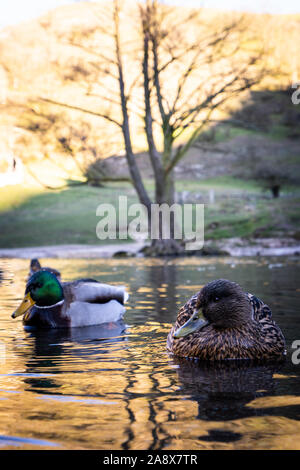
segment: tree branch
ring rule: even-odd
[[[234,93],[238,93],[248,89],[250,85],[246,82],[243,86],[231,92],[230,96],[226,95],[222,100],[215,104],[210,106],[206,118],[201,121],[201,125],[196,128],[186,143],[178,148],[170,164],[166,169],[166,173],[169,173],[178,163],[181,160],[188,150],[194,143],[198,139],[199,135],[206,124],[210,121],[210,117],[212,113],[216,108],[220,106],[231,97]],[[177,138],[183,131],[195,121],[191,120],[190,119],[189,123],[184,125],[180,133],[175,137]],[[218,91],[214,94],[207,98],[211,101],[213,100],[209,99],[213,96],[218,96]],[[206,100],[207,102],[205,106],[207,108],[209,101]]]
[[[149,84],[150,80],[149,75],[149,44],[150,40],[149,31],[148,16],[147,6],[144,10],[140,5],[140,13],[142,21],[144,48],[143,61],[142,66],[144,82],[144,86],[145,124],[145,130],[149,149],[149,153],[151,162],[154,172],[156,181],[158,185],[163,185],[163,170],[161,162],[161,159],[156,147],[153,134],[153,122],[151,106],[151,93]]]
[[[117,65],[117,62],[115,61],[111,58],[104,55],[104,54],[89,48],[90,47],[85,46],[82,44],[71,41],[65,41],[64,42],[66,45],[70,45],[74,47],[79,48],[87,53],[103,60],[107,63],[112,63],[113,65]]]
[[[100,117],[105,119],[121,128],[122,128],[122,124],[117,121],[108,115],[103,113],[98,112],[86,109],[79,106],[71,105],[67,103],[64,103],[53,100],[48,98],[40,97],[38,99],[47,103],[59,106],[78,111]]]
[[[121,51],[120,44],[119,19],[119,13],[120,9],[118,0],[114,0],[114,21],[115,33],[114,31],[115,49],[119,78],[119,85],[123,120],[122,129],[126,152],[126,156],[132,180],[140,200],[146,207],[149,215],[151,210],[151,201],[144,186],[141,175],[134,156],[132,147],[127,104],[127,98],[125,94],[125,86]]]

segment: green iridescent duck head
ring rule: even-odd
[[[35,305],[42,308],[51,307],[64,300],[63,289],[60,283],[57,279],[55,275],[48,271],[42,269],[31,276],[27,283],[24,298],[21,304],[16,311],[12,314],[12,318],[15,318],[26,313],[33,305]]]

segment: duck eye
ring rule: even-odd
[[[38,289],[42,287],[42,284],[40,283],[36,283],[32,285],[31,288],[33,290],[34,290]]]
[[[214,301],[216,301],[216,302],[220,300],[219,297],[215,296],[217,297],[214,297]]]

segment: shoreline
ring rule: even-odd
[[[108,258],[115,256],[119,253],[125,253],[129,256],[135,256],[139,253],[137,252],[145,245],[140,243],[125,243],[121,244],[101,245],[70,244],[66,245],[41,246],[35,247],[13,248],[8,248],[6,249],[0,248],[0,258],[22,258],[26,259],[39,258]]]
[[[0,248],[0,258],[22,258],[26,259],[39,258],[84,258],[100,258],[123,257],[144,256],[140,251],[145,245],[145,243],[137,242],[106,245],[90,245],[76,244],[45,246],[41,246],[18,248]],[[277,239],[271,238],[247,240],[236,238],[213,241],[206,242],[203,251],[192,255],[199,256],[230,256],[234,257],[267,256],[293,256],[300,255],[300,243],[292,239]],[[186,257],[191,256],[187,250]]]

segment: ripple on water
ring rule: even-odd
[[[60,447],[60,444],[57,443],[44,440],[29,438],[20,437],[12,436],[0,435],[0,447],[15,446],[19,447],[20,446],[28,445],[32,446],[53,447]]]
[[[0,420],[1,426],[0,449],[18,447],[46,449],[52,447],[92,449],[218,449],[295,448],[300,441],[300,369],[290,360],[291,344],[296,339],[300,339],[299,290],[297,281],[300,260],[289,258],[274,259],[210,258],[205,259],[190,257],[166,260],[135,259],[129,260],[44,260],[45,264],[55,267],[62,272],[65,280],[96,277],[99,281],[126,285],[130,294],[124,324],[117,330],[98,328],[81,328],[68,331],[29,332],[24,330],[21,321],[12,322],[10,316],[20,300],[28,270],[28,260],[0,261],[3,274],[0,296],[0,342],[4,353],[0,363]],[[278,370],[271,367],[253,367],[248,365],[215,367],[178,359],[168,355],[166,351],[166,337],[180,306],[207,282],[218,277],[234,280],[269,304],[286,337],[289,353],[286,363]]]

